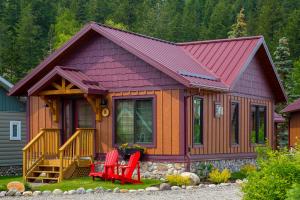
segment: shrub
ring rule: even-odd
[[[189,177],[184,177],[180,175],[170,175],[166,176],[166,178],[170,185],[175,186],[190,185],[191,183]]]
[[[209,175],[209,180],[214,183],[219,183],[217,184],[227,182],[231,176],[231,174],[229,170],[228,169],[224,169],[221,173],[218,169],[214,169]]]
[[[246,164],[242,166],[240,170],[240,172],[246,175],[247,176],[251,173],[256,171],[257,169],[257,167],[255,165],[251,164]]]
[[[6,191],[7,189],[6,185],[1,185],[0,183],[0,191]]]
[[[212,171],[213,167],[213,165],[209,163],[210,164],[201,163],[198,168],[197,173],[201,180],[202,179],[206,179],[211,171]]]
[[[242,171],[237,171],[239,172],[234,172],[231,174],[231,178],[229,179],[234,180],[240,179],[241,180],[242,180],[248,177],[247,176],[246,174],[241,172]]]
[[[26,191],[31,191],[32,190],[32,186],[27,182],[25,182],[24,185]]]
[[[269,147],[257,147],[258,156],[257,161],[259,170],[252,173],[248,176],[248,182],[243,186],[244,198],[246,200],[257,200],[255,199],[264,200],[281,200],[286,199],[287,195],[287,191],[292,187],[293,183],[299,183],[300,179],[300,169],[299,165],[300,161],[300,155],[298,150],[293,153],[291,153],[286,149],[278,151],[274,151]]]
[[[287,199],[285,200],[299,200],[300,198],[300,184],[298,183],[294,184],[293,185],[292,187],[289,191],[288,189],[287,195]]]

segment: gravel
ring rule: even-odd
[[[21,199],[40,200],[46,200],[50,199],[59,200],[63,199],[64,200],[90,200],[97,199],[116,200],[114,199],[123,200],[144,200],[149,199],[160,200],[166,200],[170,199],[175,200],[193,199],[210,200],[242,200],[242,194],[239,187],[235,185],[231,185],[229,186],[225,186],[198,188],[191,190],[177,190],[159,191],[155,192],[151,191],[142,192],[126,193],[111,193],[107,192],[101,193],[87,194],[63,195],[51,195],[49,196],[43,195],[32,197],[21,197]],[[14,197],[4,197],[0,200],[12,200],[17,199]]]

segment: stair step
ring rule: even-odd
[[[59,171],[47,171],[39,170],[35,170],[37,171],[33,171],[33,173],[45,173],[49,174],[52,173],[59,174]]]
[[[31,179],[38,180],[56,180],[57,182],[58,178],[42,177],[27,177],[25,178],[29,179],[33,180]]]

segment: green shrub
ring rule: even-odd
[[[293,185],[292,187],[289,191],[288,189],[287,195],[287,199],[285,200],[299,200],[300,198],[300,184],[298,183],[294,184]]]
[[[4,185],[0,184],[0,191],[6,191],[7,189],[6,185]]]
[[[178,175],[170,175],[166,176],[166,178],[170,185],[175,186],[190,185],[191,183],[189,177],[185,177]]]
[[[251,164],[246,164],[242,166],[240,170],[240,172],[246,175],[247,176],[251,173],[256,171],[257,169],[257,167],[255,165]]]
[[[221,173],[219,170],[220,169],[214,169],[209,175],[209,180],[214,183],[224,183],[228,181],[230,179],[231,175],[230,171],[228,169],[224,169]]]
[[[209,174],[213,169],[213,165],[209,163],[210,164],[201,163],[198,168],[197,173],[200,178],[200,180],[207,179],[207,178]]]
[[[245,173],[244,173],[240,171],[236,172],[231,173],[231,178],[229,179],[234,180],[240,179],[241,180],[242,180],[248,177],[247,176]]]
[[[31,191],[32,190],[32,186],[27,182],[25,182],[24,185],[26,191]]]
[[[243,186],[244,198],[246,200],[281,200],[286,199],[287,195],[287,191],[292,187],[293,183],[299,183],[300,179],[300,169],[299,165],[300,161],[300,155],[298,149],[293,153],[291,153],[285,149],[286,150],[274,151],[268,147],[257,147],[258,156],[257,161],[259,170],[252,173],[248,176],[248,182]]]

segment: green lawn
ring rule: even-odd
[[[60,189],[64,191],[69,190],[76,189],[80,187],[84,187],[85,189],[89,189],[89,188],[93,189],[97,187],[102,187],[106,189],[112,189],[116,187],[118,187],[121,189],[143,189],[147,187],[160,184],[160,180],[147,179],[143,179],[143,184],[135,184],[137,185],[129,184],[121,185],[119,182],[113,183],[111,181],[107,181],[97,180],[93,181],[92,178],[88,177],[83,177],[81,178],[72,179],[68,180],[65,180],[59,183],[47,184],[33,187],[33,190],[41,190],[39,191],[49,190]],[[0,185],[5,185],[10,182],[13,181],[21,181],[22,183],[22,177],[0,177]]]

